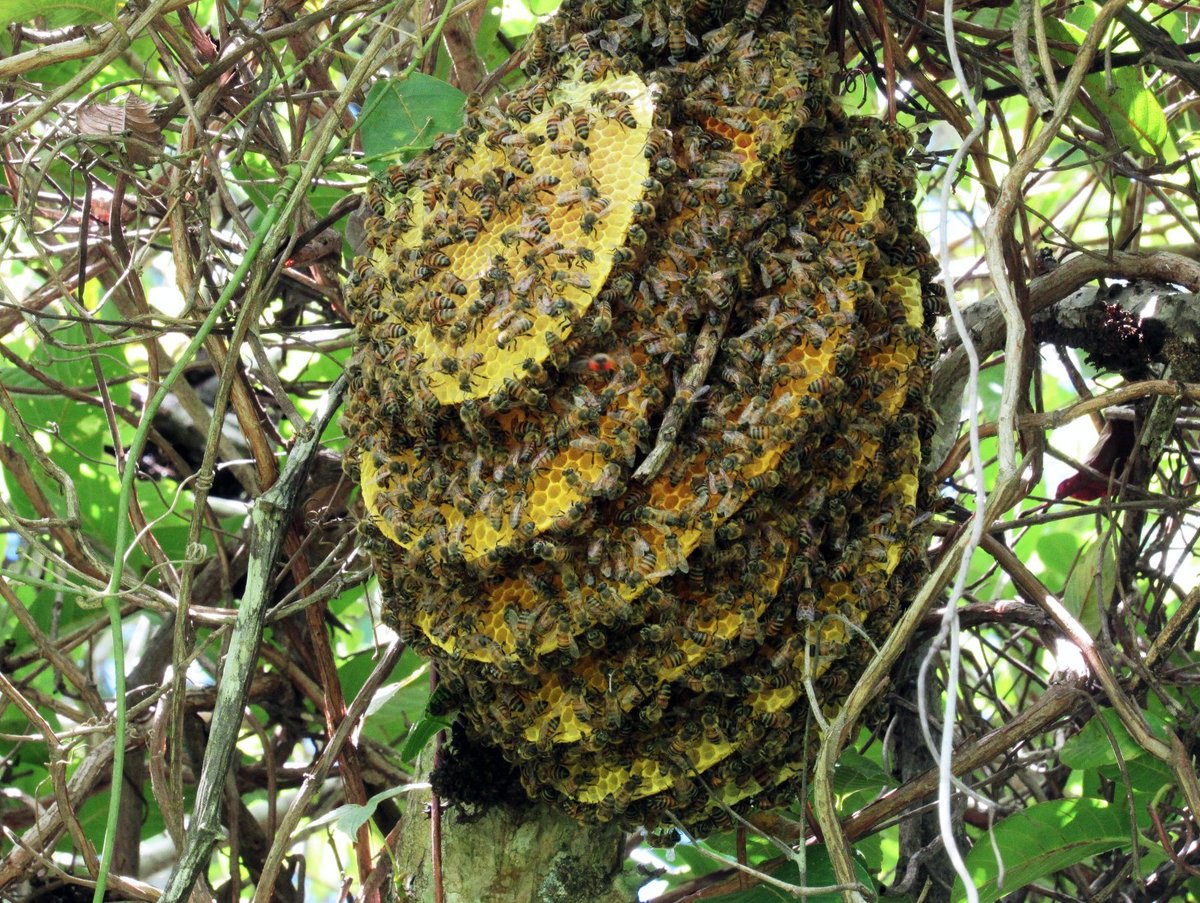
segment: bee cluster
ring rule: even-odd
[[[933,425],[925,386],[936,349],[930,329],[943,304],[930,253],[914,222],[915,176],[903,132],[870,118],[848,117],[830,93],[822,23],[816,7],[775,0],[726,9],[704,0],[570,0],[529,39],[527,84],[493,103],[470,98],[463,128],[370,186],[367,253],[357,260],[346,297],[359,336],[344,420],[368,515],[362,531],[380,578],[387,618],[414,647],[438,660],[442,705],[458,709],[471,740],[497,748],[519,768],[525,788],[583,817],[653,824],[668,810],[698,831],[728,822],[728,811],[790,801],[820,734],[810,706],[832,715],[923,573],[921,515],[932,502],[920,465]]]

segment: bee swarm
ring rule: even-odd
[[[358,337],[344,421],[368,516],[361,529],[380,579],[387,618],[418,651],[436,658],[446,709],[458,709],[468,734],[517,765],[526,789],[584,818],[653,824],[668,810],[698,832],[729,823],[728,812],[790,802],[819,738],[806,681],[826,717],[835,714],[854,681],[924,573],[919,515],[932,501],[920,464],[934,424],[927,397],[933,322],[943,303],[929,247],[915,226],[915,175],[902,131],[871,118],[848,117],[831,95],[823,26],[816,8],[782,1],[739,6],[679,0],[570,0],[529,39],[527,84],[493,103],[470,99],[463,128],[370,186],[367,254],[357,260],[346,296]]]

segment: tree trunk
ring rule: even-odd
[[[465,817],[452,808],[443,812],[441,828],[441,869],[444,903],[628,903],[636,898],[636,880],[621,879],[624,833],[613,824],[581,825],[548,805],[539,804],[519,810],[504,806],[494,807],[478,818]],[[435,903],[431,820],[428,805],[411,798],[404,814],[394,870],[395,900],[407,903]]]

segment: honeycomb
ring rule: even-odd
[[[922,521],[933,500],[921,467],[934,426],[926,388],[936,348],[931,335],[944,301],[911,203],[917,186],[904,132],[871,118],[847,116],[831,93],[824,30],[817,8],[779,0],[732,6],[675,0],[569,0],[529,38],[526,84],[493,102],[471,97],[460,130],[369,186],[368,246],[347,283],[347,304],[358,335],[343,423],[354,449],[346,460],[364,495],[362,537],[380,578],[387,618],[407,641],[439,662],[439,706],[456,711],[472,742],[496,748],[518,768],[526,790],[584,818],[653,825],[668,811],[698,832],[729,824],[731,813],[793,800],[820,735],[810,704],[830,718],[924,573]]]

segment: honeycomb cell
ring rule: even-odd
[[[832,95],[820,16],[808,5],[772,0],[752,19],[733,5],[650,0],[570,0],[528,40],[529,82],[494,102],[472,101],[461,130],[371,185],[367,254],[355,264],[346,295],[358,338],[344,423],[355,447],[347,462],[364,491],[363,543],[379,574],[386,618],[414,648],[437,659],[444,679],[438,705],[457,713],[470,742],[493,746],[518,767],[529,794],[554,801],[579,818],[653,824],[669,811],[697,832],[729,823],[731,813],[793,800],[817,742],[814,706],[831,718],[923,575],[924,521],[934,498],[922,466],[932,425],[927,393],[942,299],[928,245],[915,229],[914,173],[903,132],[875,120],[848,116]]]
[[[446,157],[446,172],[419,179],[405,172],[388,176],[394,183],[411,185],[406,192],[381,197],[382,216],[366,225],[375,247],[370,259],[377,276],[410,289],[373,329],[374,336],[399,342],[408,369],[424,378],[424,386],[440,406],[493,395],[529,361],[539,365],[550,355],[547,334],[562,341],[593,300],[613,266],[613,252],[623,244],[651,162],[642,153],[655,109],[650,92],[637,75],[627,74],[585,84],[577,78],[560,80],[530,116],[492,110],[475,114],[481,126],[460,131]],[[622,98],[615,107],[590,108],[598,95]],[[546,134],[551,120],[560,121],[553,140]],[[531,108],[528,101],[516,100],[509,106]],[[446,236],[431,240],[425,236],[437,230]]]

